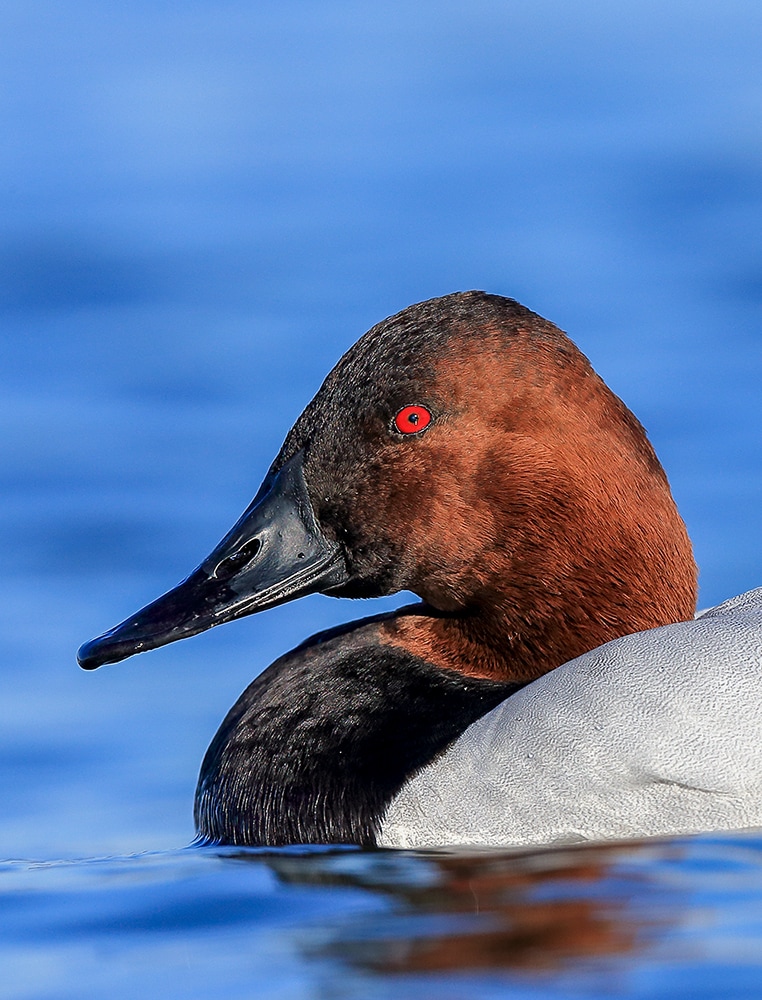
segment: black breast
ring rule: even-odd
[[[379,641],[378,621],[371,620],[349,629],[345,627],[319,635],[275,662],[248,687],[224,720],[203,760],[196,794],[195,817],[200,840],[249,846],[303,843],[350,843],[373,846],[381,819],[389,803],[407,779],[435,757],[469,725],[517,689],[517,685],[473,678],[444,670]]]

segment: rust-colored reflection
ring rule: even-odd
[[[634,953],[643,939],[642,929],[624,917],[622,904],[568,891],[570,884],[577,883],[588,886],[604,878],[606,863],[587,861],[558,870],[524,868],[508,863],[488,863],[484,859],[442,858],[438,862],[443,879],[433,895],[438,898],[444,913],[469,915],[458,930],[386,942],[385,955],[367,956],[364,963],[389,972],[446,971],[469,969],[532,968],[556,968],[575,958]],[[562,881],[566,884],[565,895],[548,899],[532,891]]]
[[[512,970],[557,971],[594,960],[634,954],[648,948],[659,925],[669,921],[669,906],[645,913],[632,903],[645,878],[637,866],[622,864],[634,851],[653,851],[651,845],[622,844],[514,854],[474,853],[407,854],[397,851],[324,858],[305,865],[306,858],[272,857],[267,861],[284,881],[346,887],[353,886],[380,894],[392,903],[392,910],[336,931],[319,951],[374,973],[421,973]]]

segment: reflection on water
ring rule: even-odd
[[[133,997],[144,991],[151,997],[161,969],[163,1000],[198,996],[358,998],[428,996],[485,1000],[494,996],[633,996],[756,996],[762,970],[762,833],[586,846],[525,852],[422,852],[319,849],[247,850],[196,848],[123,858],[45,863],[0,863],[0,962],[8,996],[48,996],[45,983],[56,982],[56,1000],[82,1000],[81,983],[90,983],[92,996]]]
[[[631,873],[611,892],[622,848],[599,848],[514,856],[497,854],[430,855],[423,861],[427,878],[406,878],[408,864],[399,857],[373,864],[359,872],[308,870],[288,859],[270,862],[284,880],[316,879],[322,884],[357,885],[389,897],[394,906],[384,926],[349,926],[324,946],[327,954],[342,957],[352,965],[379,973],[406,973],[499,970],[550,970],[571,967],[583,959],[634,953],[647,947],[655,927],[668,921],[667,914],[647,918],[629,905],[633,882],[643,882],[642,873]]]
[[[643,929],[619,900],[602,901],[574,894],[569,898],[544,899],[533,890],[543,888],[558,889],[559,871],[515,867],[505,863],[476,864],[460,860],[442,864],[442,884],[428,901],[423,893],[414,903],[415,909],[442,911],[460,918],[447,920],[447,930],[429,935],[415,935],[411,941],[390,939],[383,952],[369,958],[375,967],[388,971],[435,971],[496,968],[543,968],[564,966],[583,956],[627,953],[635,948]],[[602,864],[584,863],[562,870],[561,879],[593,883],[602,876]]]
[[[284,883],[330,889],[356,888],[383,898],[389,907],[358,919],[357,914],[333,926],[318,946],[313,943],[305,950],[312,959],[326,956],[373,975],[515,973],[522,978],[579,972],[613,972],[650,964],[689,962],[698,965],[712,956],[711,936],[718,933],[717,904],[738,894],[753,908],[752,939],[762,917],[762,904],[754,897],[762,885],[762,841],[750,837],[744,841],[719,838],[586,846],[518,853],[422,853],[330,854],[309,856],[273,855],[265,861]],[[754,964],[762,970],[762,950],[757,954],[758,938],[750,953],[758,956]],[[744,951],[744,933],[736,935],[735,944]],[[260,864],[262,858],[237,856]]]

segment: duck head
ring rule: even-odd
[[[372,328],[341,359],[289,433],[252,504],[206,560],[182,584],[79,651],[80,665],[91,669],[315,591],[347,597],[373,597],[411,590],[426,602],[417,614],[400,616],[388,638],[444,666],[475,674],[525,681],[618,635],[692,617],[696,603],[696,571],[689,541],[663,471],[639,422],[593,371],[587,359],[559,329],[510,299],[468,291],[414,305]]]

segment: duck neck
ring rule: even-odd
[[[440,614],[424,605],[404,609],[389,619],[384,630],[385,641],[443,669],[457,672],[468,677],[523,683],[532,680],[568,659],[565,655],[545,648],[541,642],[532,643],[517,629],[511,628],[508,620],[497,615],[475,613],[461,616]]]
[[[581,599],[576,602],[565,602],[557,608],[523,609],[521,613],[503,603],[460,615],[438,613],[424,604],[402,609],[388,620],[384,629],[385,641],[443,669],[452,670],[469,677],[523,684],[592,649],[620,636],[665,624],[657,610],[632,604],[619,607],[598,605],[591,607]]]

